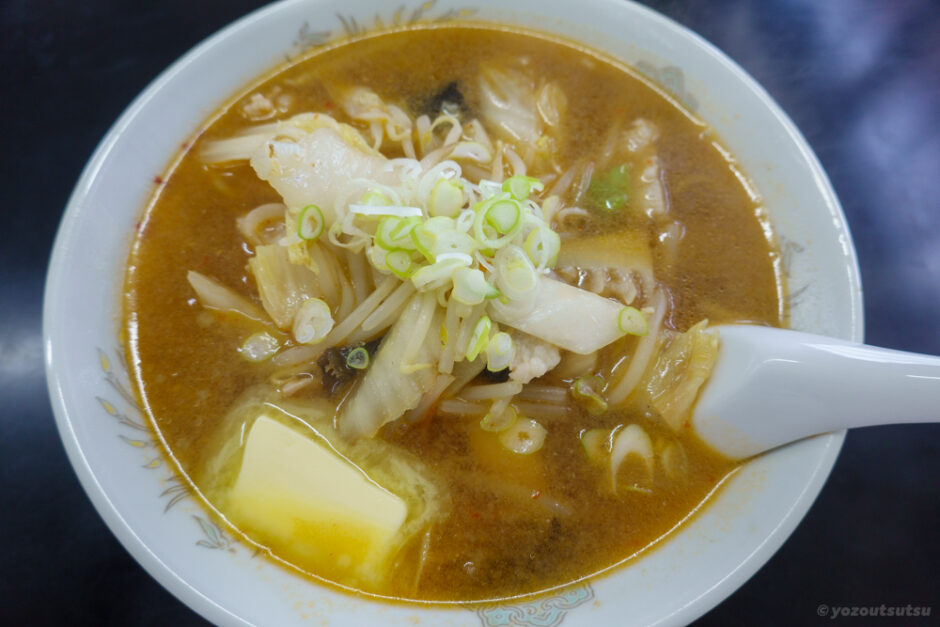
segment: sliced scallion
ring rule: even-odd
[[[425,232],[437,235],[440,233],[455,230],[456,223],[453,218],[445,216],[436,216],[428,219],[423,223],[422,227]]]
[[[639,336],[645,336],[649,330],[648,323],[644,314],[634,307],[626,306],[620,312],[618,316],[618,328],[621,333]]]
[[[509,243],[513,240],[522,228],[523,224],[521,205],[516,201],[512,200],[508,193],[502,192],[492,198],[477,204],[474,208],[476,215],[473,226],[473,234],[478,243],[479,248],[486,250],[496,250]]]
[[[367,217],[372,216],[393,216],[401,218],[412,217],[419,217],[423,216],[423,212],[420,208],[416,207],[396,205],[380,205],[358,204],[349,204],[350,213]]]
[[[400,278],[405,279],[410,277],[414,271],[413,264],[410,252],[403,250],[393,250],[388,253],[385,258],[385,264],[391,272]]]
[[[573,382],[571,386],[571,392],[573,397],[592,415],[599,415],[607,411],[608,407],[607,401],[601,394],[605,386],[605,382],[603,378],[597,375],[580,377]]]
[[[445,216],[453,218],[458,216],[464,204],[463,186],[459,180],[441,178],[434,186],[431,192],[429,202],[429,213],[433,216]]]
[[[374,240],[376,245],[388,251],[401,250],[415,250],[414,242],[410,236],[411,231],[420,226],[420,218],[415,217],[403,218],[392,216],[388,216],[381,219],[376,229]]]
[[[610,430],[599,428],[592,428],[581,431],[580,439],[589,460],[593,463],[599,465],[603,465],[608,457],[610,442],[609,443]]]
[[[297,235],[302,239],[308,241],[315,241],[322,233],[325,226],[325,220],[322,212],[318,206],[312,204],[304,207],[299,215],[297,223]]]
[[[498,332],[490,339],[486,347],[487,369],[492,372],[499,372],[509,367],[512,361],[515,352],[513,343],[510,335],[505,332]]]
[[[509,428],[515,423],[518,418],[518,413],[516,409],[510,405],[499,410],[500,403],[494,403],[494,408],[483,417],[480,421],[480,425],[483,430],[491,432],[500,432]]]
[[[481,351],[485,349],[489,340],[489,336],[492,325],[490,318],[484,314],[477,323],[469,340],[467,348],[465,353],[467,361],[474,361]]]
[[[436,263],[441,262],[445,262],[454,263],[454,268],[469,267],[473,262],[473,258],[471,255],[461,252],[446,252],[439,255],[438,254]]]
[[[367,257],[374,267],[381,271],[388,271],[389,269],[386,263],[386,258],[389,251],[377,245],[367,246],[366,253]]]
[[[560,236],[553,230],[545,225],[540,224],[534,228],[526,239],[524,246],[526,253],[534,264],[539,268],[550,268],[555,266],[560,249],[561,243]]]
[[[347,367],[358,370],[366,369],[369,365],[370,361],[370,355],[365,347],[360,346],[351,350],[347,356],[346,361]]]
[[[607,171],[593,177],[587,189],[587,203],[589,207],[597,209],[606,213],[614,214],[619,212],[627,206],[630,192],[630,166],[626,163],[614,167]]]
[[[362,197],[360,204],[362,205],[377,206],[388,206],[392,204],[392,202],[386,194],[378,190],[371,190]]]
[[[524,418],[519,418],[508,428],[499,434],[499,438],[504,447],[517,454],[533,454],[542,448],[547,433],[545,428],[535,420]]]
[[[392,228],[389,232],[390,237],[394,240],[397,240],[407,238],[412,230],[421,224],[421,218],[417,217],[409,217],[407,218],[399,219],[398,224]]]
[[[437,233],[432,248],[432,253],[435,260],[439,260],[443,254],[450,253],[462,253],[471,256],[476,248],[476,243],[474,239],[467,234],[454,229],[448,229],[448,230]]]
[[[476,215],[472,209],[465,209],[460,212],[456,219],[455,228],[461,232],[468,233],[473,226]]]
[[[462,304],[473,306],[481,303],[488,298],[493,298],[498,295],[497,289],[487,282],[485,276],[481,270],[467,267],[459,268],[454,272],[452,297]]]
[[[538,284],[538,276],[535,268],[524,251],[515,245],[509,245],[498,251],[495,260],[497,275],[497,287],[511,300],[520,298],[531,293]]]
[[[502,190],[510,193],[515,200],[522,201],[526,200],[533,191],[542,191],[544,187],[543,183],[538,178],[521,175],[516,175],[505,180],[502,185]]]
[[[441,234],[455,230],[455,221],[451,218],[444,216],[437,216],[426,220],[422,223],[414,228],[410,232],[410,237],[414,246],[429,262],[433,263],[436,261],[435,249],[438,239]]]
[[[472,263],[472,258],[466,255],[455,253],[453,258],[442,259],[430,265],[421,267],[413,273],[410,278],[415,287],[419,290],[423,291],[435,289],[444,285],[450,280],[455,270],[462,267],[466,267]]]
[[[513,200],[501,200],[490,205],[484,212],[484,219],[487,224],[492,227],[500,234],[505,235],[517,230],[520,225],[522,216],[522,209],[518,202]]]
[[[426,232],[422,225],[410,230],[410,235],[414,248],[420,252],[428,261],[433,262],[434,259],[433,248],[436,238],[434,234]]]

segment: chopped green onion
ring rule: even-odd
[[[503,275],[507,282],[512,285],[514,290],[520,292],[527,292],[534,288],[537,281],[535,273],[531,267],[516,260],[514,260],[505,266]]]
[[[393,216],[401,218],[412,217],[423,217],[423,212],[419,207],[386,205],[350,204],[349,207],[351,213],[362,216]]]
[[[524,248],[531,261],[539,268],[552,268],[556,263],[561,244],[560,236],[552,229],[540,223],[536,228],[534,228],[525,241]]]
[[[538,276],[535,268],[524,251],[515,245],[509,245],[500,250],[495,257],[497,276],[497,286],[509,299],[517,299],[531,293],[538,284]]]
[[[319,298],[308,298],[300,307],[294,317],[293,324],[293,333],[296,340],[304,344],[314,344],[322,340],[332,328],[334,323],[328,304]]]
[[[361,199],[360,204],[374,206],[388,206],[392,204],[392,201],[383,192],[376,190],[370,190]]]
[[[420,252],[428,261],[434,262],[433,247],[437,237],[434,234],[426,232],[422,225],[411,230],[410,235],[414,248]]]
[[[435,216],[424,221],[422,228],[428,233],[436,235],[445,232],[455,230],[456,224],[455,220],[453,218],[445,216]]]
[[[435,250],[439,237],[444,233],[455,231],[455,221],[451,218],[444,216],[437,216],[428,219],[410,231],[410,235],[414,248],[418,250],[429,262],[434,263],[436,260]]]
[[[446,253],[442,253],[436,257],[437,262],[446,262],[444,261],[457,262],[454,268],[467,267],[472,265],[474,260],[471,255],[461,252],[448,252]]]
[[[406,238],[410,239],[409,235],[412,230],[421,224],[421,218],[415,217],[410,217],[406,218],[400,219],[396,227],[395,225],[389,232],[390,237],[394,240]]]
[[[514,356],[514,347],[510,334],[503,332],[497,332],[489,341],[486,347],[487,364],[486,368],[492,372],[498,372],[508,368]]]
[[[472,306],[479,304],[489,298],[495,298],[498,294],[498,290],[487,282],[482,270],[466,267],[459,268],[454,272],[452,297],[461,303]]]
[[[572,383],[571,390],[572,395],[591,415],[599,415],[607,411],[608,407],[608,403],[600,393],[604,390],[605,383],[604,379],[598,375],[580,377]]]
[[[522,201],[527,200],[532,191],[542,191],[544,187],[543,183],[538,178],[521,175],[517,175],[505,180],[502,185],[502,190],[510,193],[515,200]]]
[[[402,250],[393,250],[388,253],[385,258],[385,264],[391,272],[400,278],[405,279],[409,278],[414,273],[413,264],[410,252]]]
[[[644,315],[637,309],[630,306],[625,306],[620,312],[618,316],[618,328],[621,333],[639,336],[645,336],[649,330],[648,323]]]
[[[429,213],[433,216],[445,216],[453,218],[458,216],[464,204],[463,187],[459,180],[446,179],[442,178],[434,186],[431,193],[429,203]]]
[[[476,215],[472,209],[465,209],[460,212],[456,219],[455,227],[458,231],[466,233],[470,231],[473,225]]]
[[[617,213],[627,206],[630,190],[630,165],[625,163],[614,167],[602,174],[593,177],[587,191],[587,204],[591,207],[607,213]]]
[[[322,212],[318,206],[311,204],[303,208],[299,216],[297,223],[297,234],[301,239],[309,241],[315,240],[322,234],[325,224],[325,220]]]
[[[467,361],[474,361],[481,351],[485,349],[489,340],[489,335],[492,325],[488,316],[483,315],[477,323],[469,340],[466,352],[466,357]]]
[[[242,358],[250,362],[261,362],[271,357],[279,350],[280,346],[278,340],[267,332],[262,331],[253,334],[246,338],[242,345],[237,349]]]
[[[360,346],[351,350],[347,356],[346,361],[347,367],[358,370],[362,370],[368,367],[370,362],[370,355],[365,347]]]
[[[480,425],[483,430],[491,432],[500,432],[509,428],[515,423],[518,418],[518,412],[513,406],[509,405],[500,411],[489,411],[480,421]],[[495,408],[501,403],[494,403]]]
[[[474,236],[480,248],[486,250],[495,250],[511,242],[522,228],[523,224],[521,205],[510,198],[508,193],[503,192],[492,198],[477,204],[474,208],[476,215],[473,226]]]
[[[411,275],[410,279],[416,288],[420,291],[427,291],[443,286],[446,282],[450,280],[455,270],[459,268],[469,266],[472,262],[472,258],[467,255],[455,253],[453,257],[440,260],[431,265],[421,267]]]
[[[432,247],[432,251],[435,261],[440,259],[442,255],[449,253],[461,253],[467,255],[472,255],[476,248],[476,242],[472,237],[455,229],[450,229],[437,234]]]
[[[376,245],[388,251],[399,250],[415,250],[415,245],[410,235],[412,231],[420,226],[421,220],[416,217],[401,218],[394,216],[389,216],[381,219],[376,229],[374,240]]]
[[[410,280],[420,292],[436,291],[437,301],[445,308],[451,296],[460,307],[475,307],[497,296],[504,302],[531,298],[539,282],[539,273],[555,264],[560,246],[560,238],[543,219],[538,204],[530,198],[531,193],[545,189],[542,182],[534,177],[514,176],[501,183],[482,179],[477,185],[482,200],[465,209],[468,181],[460,177],[458,170],[449,176],[445,174],[428,180],[429,187],[422,187],[421,198],[427,197],[427,206],[415,207],[404,205],[394,190],[377,184],[362,196],[359,204],[348,204],[348,213],[330,227],[330,242],[365,252],[372,266],[382,273],[391,273],[404,280]],[[486,336],[476,336],[470,345],[461,345],[457,353],[465,352],[474,358],[484,350],[489,340],[489,329]],[[492,360],[494,364],[506,359],[506,347],[512,344],[504,334],[493,348]],[[478,144],[462,142],[451,156],[458,157],[462,151],[482,149]],[[364,225],[361,218],[370,218],[373,224]]]
[[[542,448],[547,433],[544,427],[534,420],[525,418],[519,418],[510,427],[500,433],[499,438],[504,447],[517,454],[533,454]]]
[[[499,233],[504,235],[513,231],[521,223],[522,211],[521,207],[517,201],[509,200],[502,200],[492,204],[484,211],[484,219],[487,224],[491,226]]]
[[[366,253],[367,257],[375,268],[381,271],[386,271],[389,269],[386,263],[386,258],[389,251],[386,250],[377,245],[367,246]]]
[[[343,228],[343,225],[339,222],[334,222],[330,227],[328,231],[331,241],[335,238],[337,239],[343,235],[346,234]]]
[[[607,429],[597,428],[591,428],[581,432],[580,439],[589,460],[593,463],[599,465],[604,464],[609,453],[609,437],[610,433]]]

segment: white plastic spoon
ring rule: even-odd
[[[874,347],[816,335],[759,326],[727,325],[716,327],[719,334],[719,354],[711,376],[704,386],[693,412],[692,423],[698,435],[718,451],[732,458],[745,458],[809,436],[842,429],[885,424],[932,422],[940,420],[940,358]]]

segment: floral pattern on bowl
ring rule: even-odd
[[[98,360],[105,382],[122,398],[119,404],[98,396],[96,399],[108,415],[115,419],[117,425],[131,431],[134,437],[118,432],[118,438],[126,444],[142,451],[144,462],[143,467],[155,471],[166,469],[171,473],[167,476],[158,477],[159,484],[165,488],[159,493],[159,499],[167,499],[163,512],[168,513],[178,504],[185,500],[195,501],[188,486],[165,461],[159,444],[150,426],[146,424],[143,413],[136,398],[129,390],[127,368],[123,353],[119,350],[114,350],[115,358],[113,363],[101,348],[97,348]],[[226,550],[234,553],[239,542],[230,536],[207,514],[190,514],[202,536],[195,541],[196,545],[205,548]]]
[[[375,31],[427,22],[438,22],[470,18],[476,14],[476,9],[467,7],[447,8],[436,10],[437,0],[428,0],[412,8],[402,4],[391,10],[376,11],[371,17],[359,17],[350,13],[335,13],[339,25],[327,30],[317,30],[306,20],[302,24],[293,43],[295,53],[299,54],[313,47],[338,39],[358,36]]]
[[[570,588],[554,595],[538,599],[526,604],[503,605],[492,607],[483,607],[476,610],[483,627],[557,627],[562,624],[568,612],[594,599],[594,592],[591,585],[587,584],[582,586]]]

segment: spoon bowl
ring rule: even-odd
[[[728,325],[717,327],[720,340],[717,362],[694,408],[691,421],[698,435],[715,449],[731,458],[743,459],[800,439],[827,432],[875,425],[937,421],[940,404],[940,357],[890,350],[807,333],[759,326]]]

